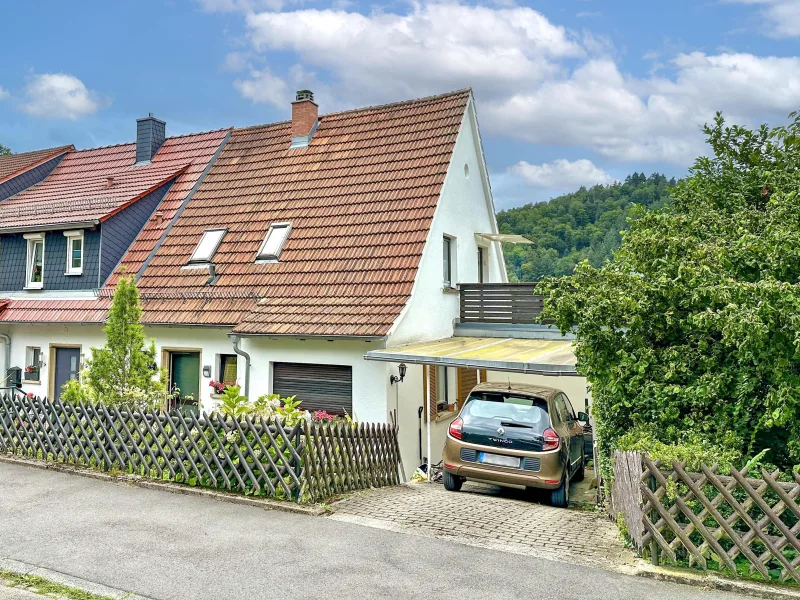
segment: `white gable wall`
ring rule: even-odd
[[[453,237],[453,283],[476,283],[478,279],[477,243],[474,233],[498,232],[477,127],[474,105],[470,100],[461,126],[415,282],[413,292],[404,312],[389,335],[387,347],[447,337],[453,335],[453,320],[459,316],[459,294],[454,291],[443,291],[443,236]],[[485,255],[484,282],[507,282],[500,243],[488,243]],[[470,174],[465,176],[465,164]]]
[[[452,237],[453,285],[478,282],[478,243],[474,234],[498,232],[473,102],[469,102],[456,142],[451,161],[420,264],[412,296],[387,340],[387,347],[453,336],[453,322],[459,315],[459,294],[454,290],[443,290],[443,236]],[[397,404],[401,454],[408,478],[420,462],[419,451],[420,420],[418,411],[425,403],[422,366],[408,364],[408,374],[405,381],[391,387],[389,402],[392,408]],[[506,282],[507,278],[500,244],[481,242],[485,246],[484,282]],[[444,416],[432,423],[430,455],[434,464],[440,460],[448,426],[453,417]],[[421,425],[423,456],[428,456],[426,422],[423,416]],[[456,392],[456,369],[448,369],[451,394],[454,401]],[[398,365],[387,362],[395,374]]]

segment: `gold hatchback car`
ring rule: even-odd
[[[584,478],[584,429],[581,421],[589,421],[585,413],[575,413],[566,394],[559,389],[521,384],[482,383],[474,388],[461,409],[457,418],[450,424],[444,450],[443,465],[443,478],[445,489],[459,492],[464,481],[470,478],[505,486],[550,489],[550,501],[553,506],[566,507],[569,501],[569,483]]]

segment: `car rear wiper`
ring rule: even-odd
[[[532,429],[533,429],[533,426],[526,425],[514,422],[501,421],[501,426],[514,427]]]

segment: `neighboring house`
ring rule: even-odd
[[[471,90],[434,97],[319,116],[311,93],[298,93],[290,121],[217,133],[218,156],[211,147],[202,159],[159,162],[170,142],[194,137],[171,138],[149,155],[149,166],[133,156],[133,145],[120,146],[119,160],[99,158],[113,149],[71,152],[44,182],[0,203],[1,284],[5,307],[0,314],[0,330],[10,337],[12,366],[39,366],[39,382],[22,384],[26,391],[52,395],[103,340],[101,325],[121,266],[136,276],[142,299],[147,334],[156,339],[160,361],[185,404],[199,403],[202,410],[214,408],[210,380],[236,380],[252,399],[267,392],[298,396],[306,408],[348,413],[363,421],[387,422],[396,413],[400,426],[401,449],[407,474],[418,464],[418,420],[430,418],[420,411],[423,384],[432,388],[437,398],[430,417],[442,436],[451,410],[478,376],[475,369],[441,369],[426,378],[420,365],[409,365],[404,382],[394,385],[395,365],[363,360],[367,351],[451,336],[459,313],[458,283],[506,280],[493,206]],[[83,274],[70,276],[67,247],[74,248],[80,231]],[[124,187],[125,192],[108,198],[105,185]],[[137,220],[124,216],[141,205]],[[102,168],[94,168],[87,155],[95,155]],[[183,180],[192,171],[196,189]],[[60,199],[73,207],[62,212]],[[24,280],[19,275],[24,255]]]

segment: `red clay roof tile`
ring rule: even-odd
[[[66,146],[0,156],[0,183],[18,175],[31,168],[62,154],[75,150],[74,146],[70,145]]]
[[[308,149],[290,149],[290,123],[281,123],[234,130],[226,146],[141,277],[139,285],[145,298],[150,290],[251,292],[262,300],[144,300],[144,321],[151,323],[236,324],[235,331],[247,334],[381,336],[387,333],[408,300],[470,92],[462,91],[431,98],[320,116],[320,124]],[[183,269],[205,229],[222,227],[228,230],[213,259],[218,279],[212,286],[206,286],[209,275],[206,269]],[[278,263],[256,264],[255,257],[271,223],[288,222],[293,226]]]

